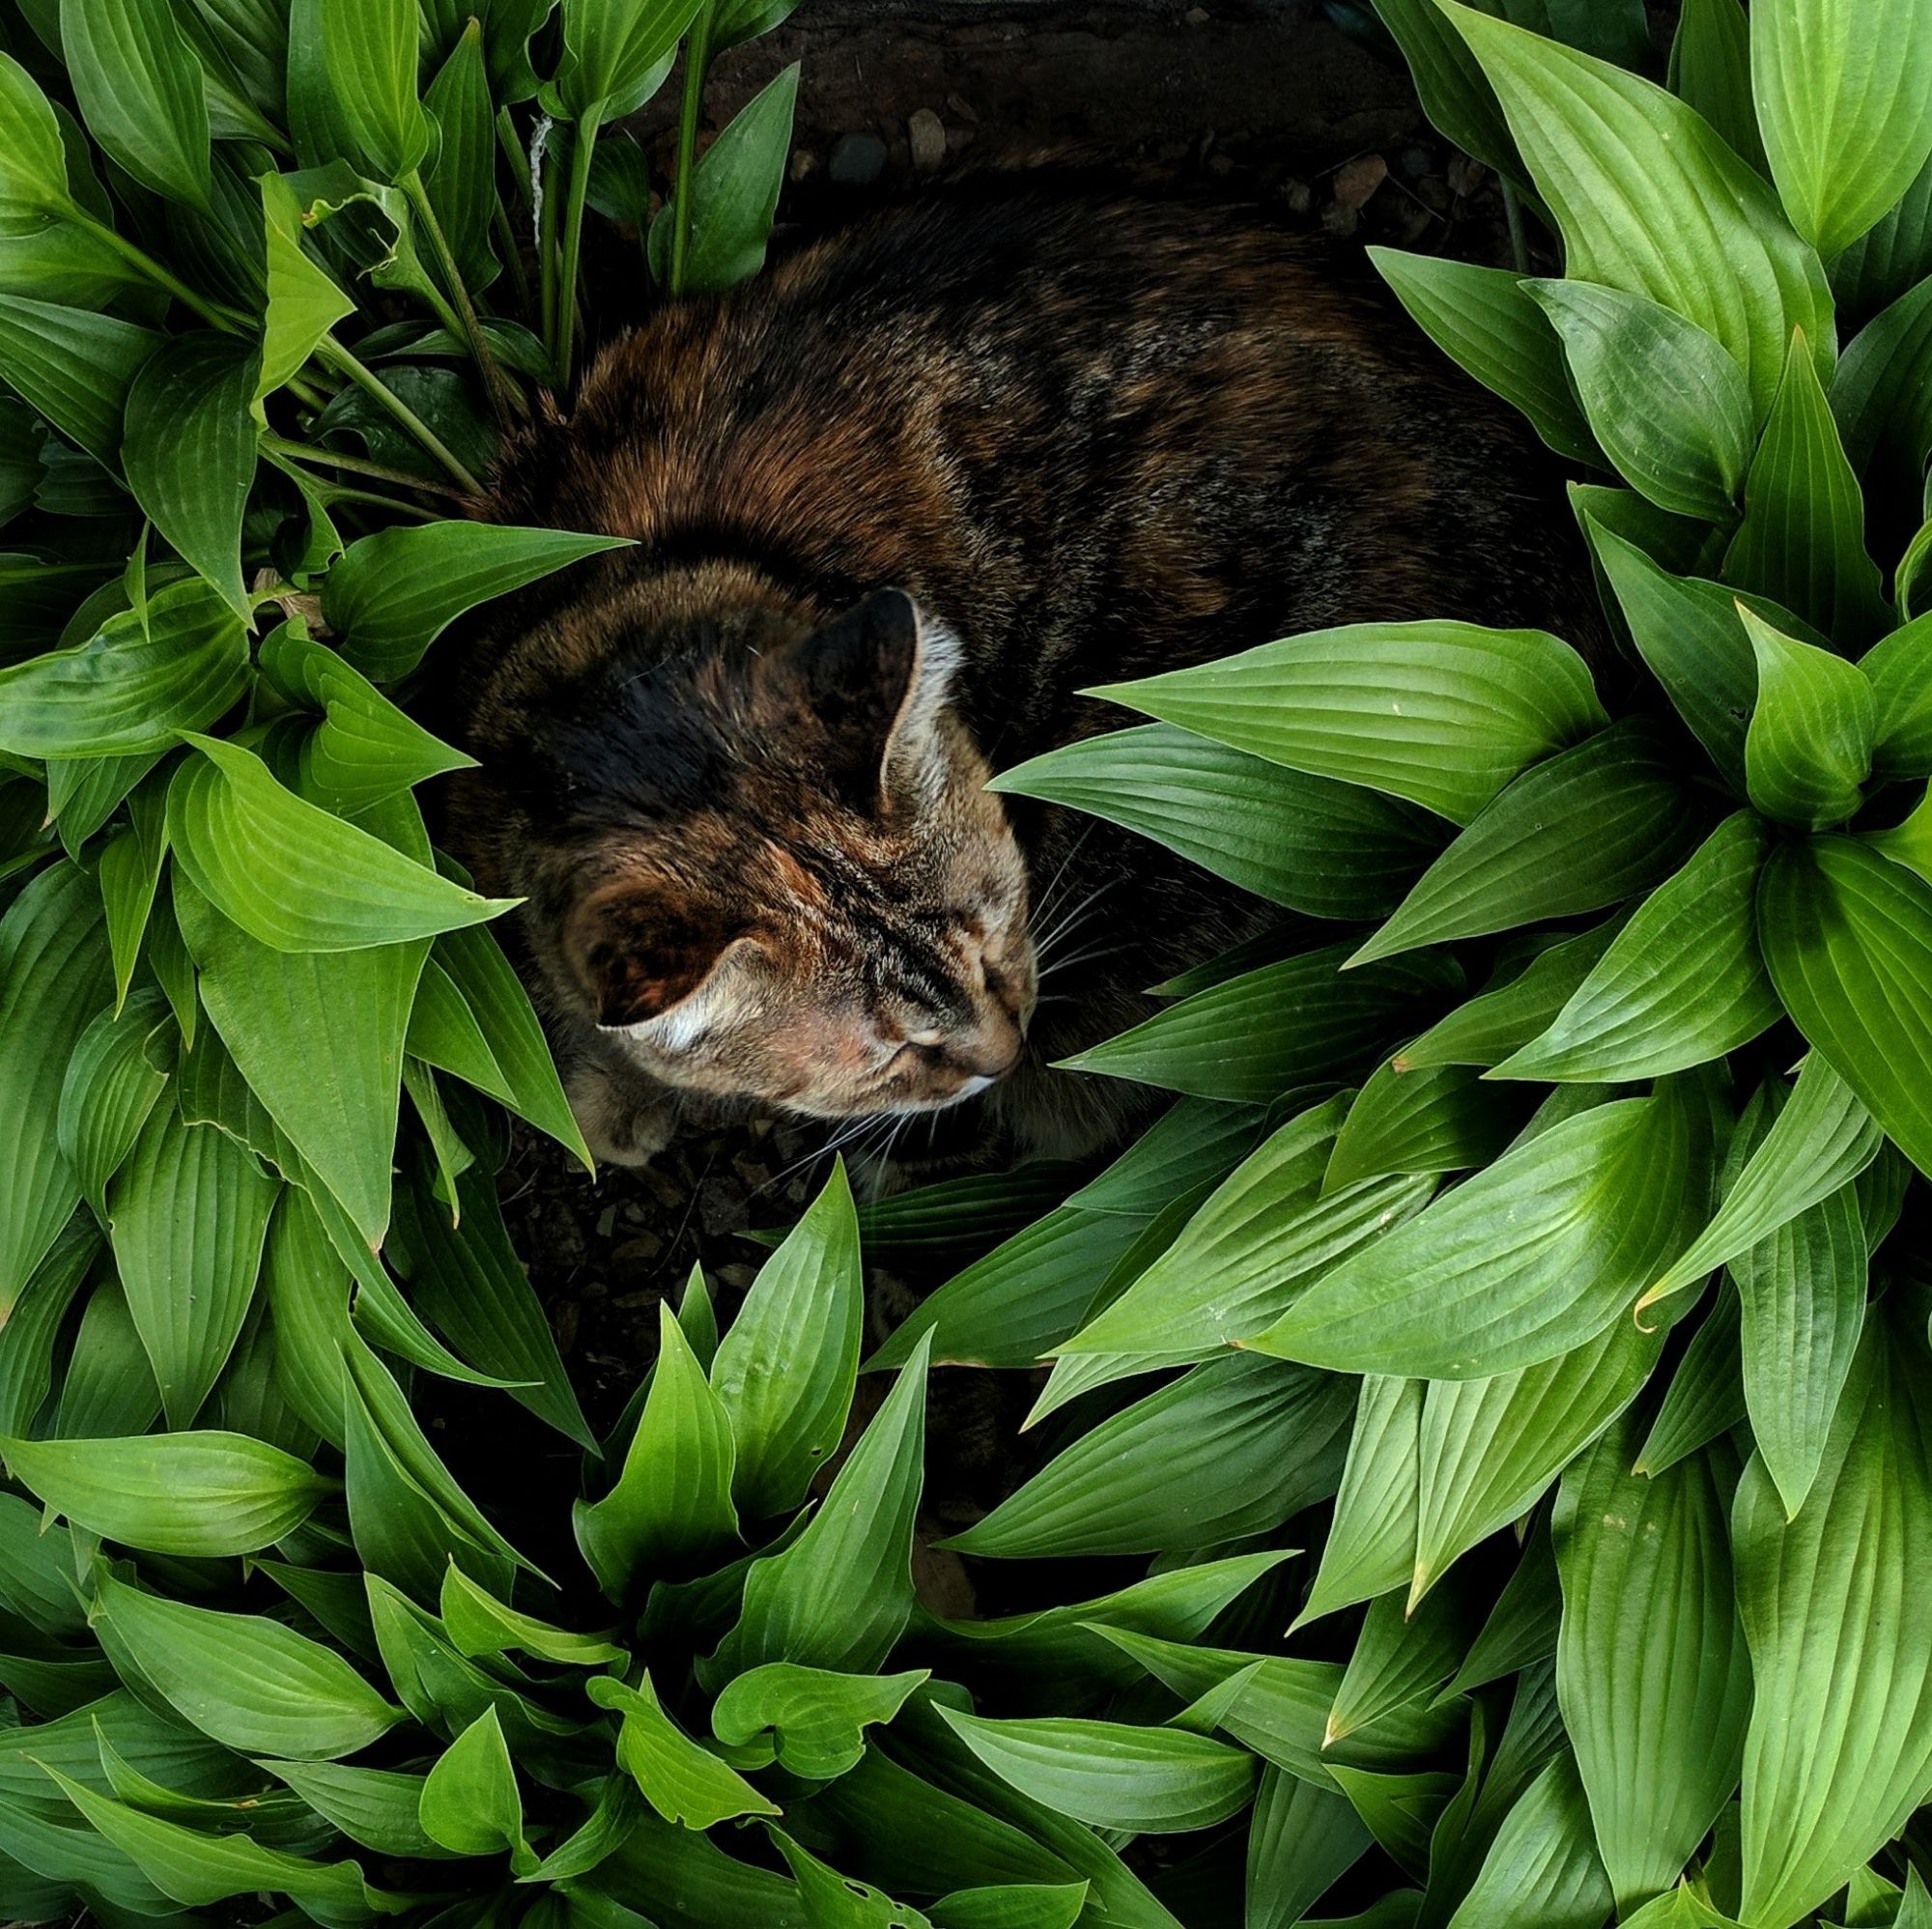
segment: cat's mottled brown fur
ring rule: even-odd
[[[512,602],[457,667],[464,740],[483,760],[456,794],[456,844],[490,891],[527,894],[524,933],[581,1111],[607,1155],[647,1157],[684,1096],[843,1117],[971,1103],[976,1125],[1017,1150],[1087,1151],[1117,1135],[1134,1103],[1131,1091],[1046,1066],[1148,1012],[1144,987],[1260,929],[1269,910],[1149,843],[1069,812],[983,793],[986,773],[1129,719],[1077,693],[1335,623],[1431,616],[1586,631],[1592,601],[1547,456],[1507,411],[1455,372],[1355,265],[1241,212],[987,176],[922,195],[791,249],[732,296],[669,304],[596,360],[569,415],[527,435],[497,474],[490,514],[637,539]],[[1071,917],[1071,957],[1037,984],[1033,926]]]

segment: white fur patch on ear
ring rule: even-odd
[[[923,790],[931,787],[942,776],[936,765],[939,722],[951,700],[954,681],[965,661],[965,647],[955,633],[916,604],[917,633],[916,656],[911,678],[888,739],[885,768],[888,782],[908,784]]]
[[[745,972],[754,948],[749,939],[739,938],[725,949],[700,983],[688,995],[656,1015],[613,1030],[668,1057],[681,1056],[694,1048],[706,1034],[734,1019],[745,993]]]

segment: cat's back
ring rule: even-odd
[[[832,606],[887,582],[912,589],[965,638],[981,696],[997,692],[1009,748],[1063,728],[1069,686],[1224,653],[1276,635],[1337,622],[1433,615],[1563,627],[1583,578],[1548,457],[1498,403],[1462,377],[1404,318],[1360,261],[1247,211],[988,174],[910,197],[782,248],[761,276],[724,298],[669,303],[597,359],[568,419],[527,437],[498,476],[497,514],[635,536],[627,574],[723,556]]]

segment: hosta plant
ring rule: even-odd
[[[1379,0],[1437,126],[1505,180],[1522,251],[1514,269],[1379,255],[1419,332],[1518,406],[1565,459],[1605,616],[1601,639],[1431,622],[1341,629],[1105,694],[1149,721],[1007,773],[1003,787],[1123,821],[1287,909],[1280,932],[1167,985],[1162,1012],[1076,1066],[1170,1090],[1175,1104],[1104,1172],[976,1177],[857,1208],[837,1171],[724,1327],[694,1279],[610,1437],[589,1431],[495,1201],[509,1114],[581,1150],[540,1035],[476,894],[432,850],[413,793],[460,760],[410,715],[438,634],[481,601],[583,558],[606,539],[461,521],[499,436],[581,363],[590,215],[639,230],[634,295],[721,287],[759,265],[782,165],[792,75],[695,154],[708,58],[783,16],[781,5],[409,7],[406,0],[36,0],[5,11],[0,77],[0,1917],[610,1925],[610,1929],[1277,1929],[1318,1918],[1452,1929],[1927,1924],[1915,1813],[1932,1786],[1932,1410],[1921,1174],[1932,1167],[1932,14],[1891,0],[1692,0],[1655,79],[1643,7]],[[925,1407],[979,1372],[1037,1372],[1029,1476],[943,1550],[922,1548]],[[979,1253],[864,1362],[860,1241],[893,1264]],[[438,1425],[454,1397],[545,1430],[538,1522],[523,1477]],[[684,44],[686,91],[667,204],[622,125]],[[942,1612],[950,1561],[1023,1612]]]

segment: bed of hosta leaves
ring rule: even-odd
[[[586,208],[643,231],[636,290],[722,287],[758,265],[782,165],[790,74],[693,158],[706,58],[781,18],[785,4],[514,0],[480,12],[378,0],[27,0],[0,15],[0,1918],[493,1925],[548,1929],[1283,1929],[1314,1917],[1438,1929],[1932,1924],[1915,1813],[1932,1786],[1932,1291],[1920,1174],[1932,1168],[1932,14],[1898,0],[1688,0],[1662,82],[1636,7],[1379,0],[1438,126],[1503,175],[1564,278],[1384,254],[1381,269],[1422,327],[1578,466],[1575,501],[1626,667],[1595,679],[1566,638],[1441,623],[1342,629],[1109,693],[1151,721],[1003,780],[1145,831],[1295,914],[1282,937],[1177,979],[1161,1015],[1081,1062],[1177,1094],[1151,1131],[1100,1174],[968,1179],[858,1209],[837,1173],[724,1333],[694,1278],[638,1399],[606,1441],[588,1432],[495,1204],[508,1114],[582,1150],[534,1021],[475,893],[431,850],[414,791],[461,760],[410,717],[437,635],[485,599],[584,560],[601,538],[444,521],[541,387],[569,382]],[[914,1596],[928,1387],[1043,1363],[1033,1476],[952,1546],[1033,1612],[952,1621]],[[529,1409],[580,1499],[534,1549],[505,1532],[506,1500],[435,1425],[442,1382]],[[874,1256],[980,1254],[863,1362],[860,1238]],[[685,43],[684,194],[651,220],[644,158],[615,124],[662,82]]]

